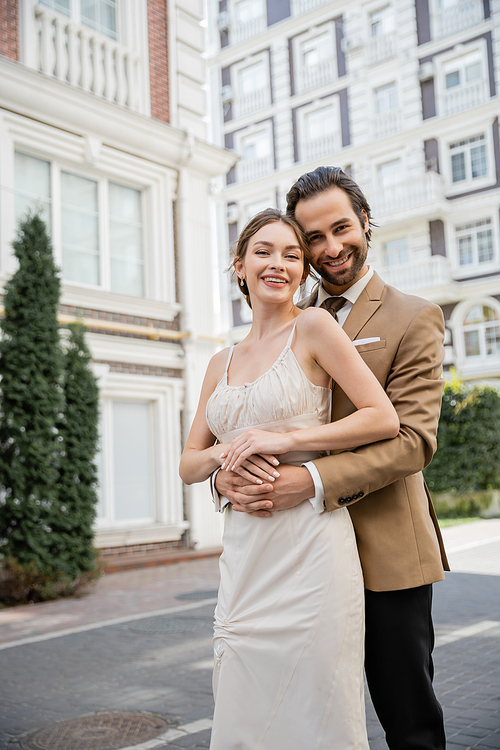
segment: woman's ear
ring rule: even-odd
[[[243,277],[244,273],[244,265],[242,261],[240,260],[235,259],[233,266],[235,273],[241,278]]]

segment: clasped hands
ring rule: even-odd
[[[230,501],[234,510],[264,517],[271,515],[271,511],[283,510],[297,505],[304,500],[314,496],[314,487],[310,473],[305,467],[280,464],[276,456],[289,451],[292,442],[286,433],[271,432],[250,428],[237,437],[229,444],[220,444],[221,453],[219,458],[222,470],[218,472],[215,481],[216,490]]]

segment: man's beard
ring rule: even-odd
[[[340,287],[354,283],[358,276],[366,261],[368,250],[368,244],[364,237],[361,245],[351,245],[346,253],[340,257],[345,257],[351,254],[351,261],[349,267],[337,271],[328,266],[324,265],[327,256],[323,256],[317,268],[314,263],[313,266],[317,273],[329,284]],[[339,260],[339,258],[335,258],[334,260]]]

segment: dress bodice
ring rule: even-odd
[[[331,418],[331,389],[313,384],[303,371],[292,349],[295,325],[286,344],[275,363],[254,381],[238,386],[228,385],[228,370],[234,348],[230,349],[224,374],[207,402],[206,413],[207,425],[220,442],[229,442],[245,429],[252,427],[274,432],[286,432],[327,423]],[[287,454],[287,463],[293,463],[307,460],[319,454],[307,452]]]

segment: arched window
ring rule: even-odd
[[[464,320],[463,326],[464,348],[466,357],[488,357],[500,355],[500,315],[492,308],[488,306],[479,304],[470,308]]]

